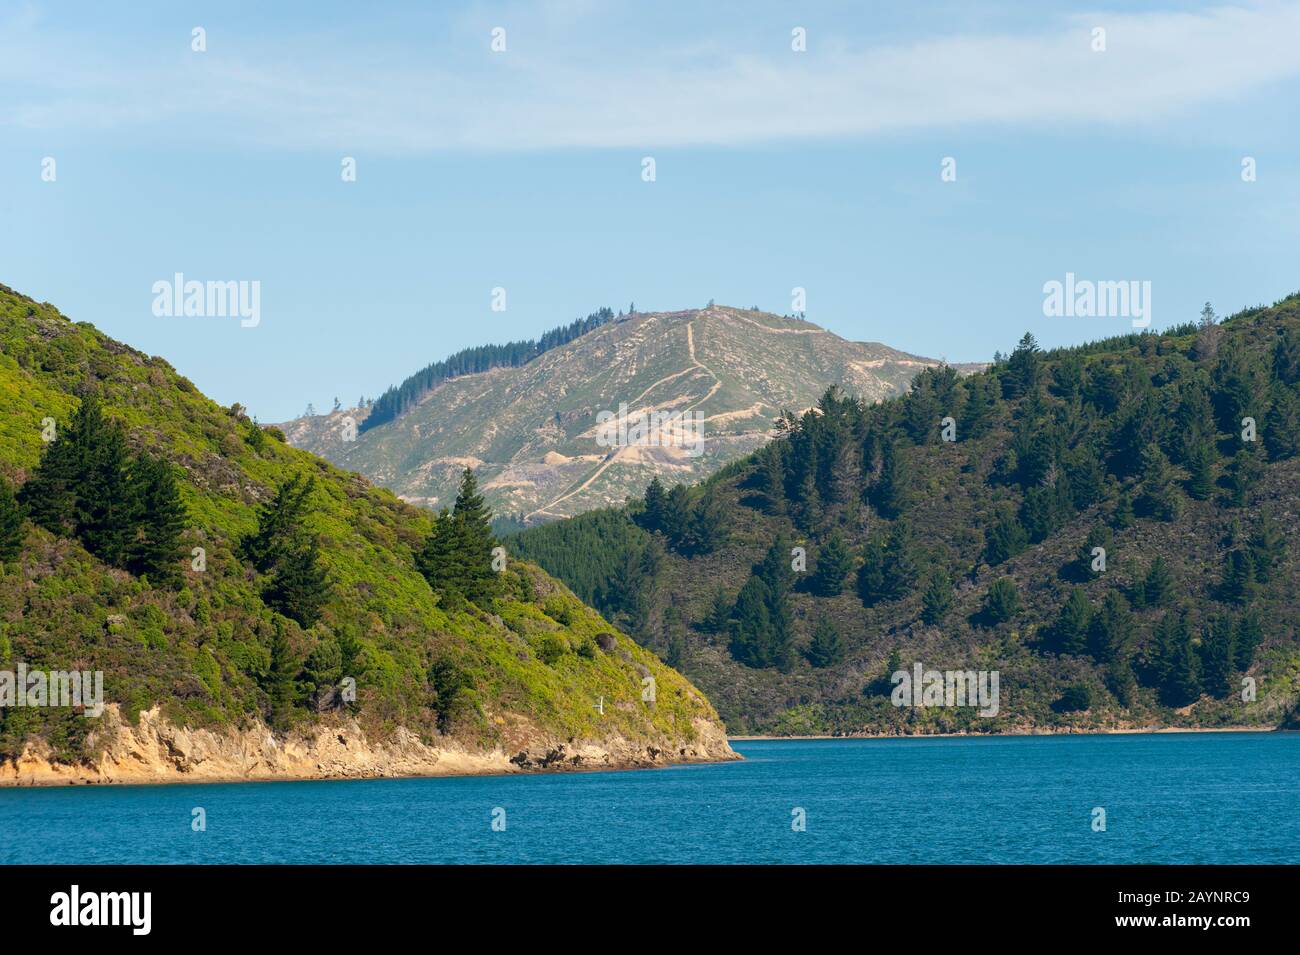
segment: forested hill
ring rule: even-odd
[[[452,512],[437,517],[285,443],[281,434],[251,422],[239,406],[218,407],[164,361],[114,341],[89,325],[0,286],[0,670],[101,670],[105,699],[131,721],[152,707],[176,727],[288,731],[353,719],[375,740],[406,730],[430,747],[456,746],[460,752],[549,753],[552,746],[619,740],[621,752],[684,755],[703,730],[718,730],[713,709],[689,683],[623,636],[537,567],[499,553],[473,473],[464,473]],[[29,747],[47,747],[54,759],[78,764],[95,756],[97,722],[68,707],[10,705],[0,706],[0,772]],[[647,704],[643,685],[653,676],[658,694]]]
[[[358,430],[363,432],[397,418],[412,407],[441,382],[461,375],[481,373],[498,367],[517,367],[552,349],[563,345],[613,320],[616,316],[607,306],[567,325],[549,330],[537,339],[512,342],[502,345],[486,345],[464,349],[445,359],[433,363],[416,372],[397,385],[386,389],[369,409],[368,415],[360,422]]]
[[[642,502],[524,531],[509,546],[551,571],[704,688],[734,732],[849,733],[1170,726],[1279,725],[1294,712],[1300,688],[1300,555],[1288,539],[1300,513],[1300,296],[1218,320],[1208,306],[1199,323],[1044,352],[1027,333],[1009,358],[965,379],[946,368],[924,370],[906,396],[868,404],[831,389],[815,410],[787,422],[785,436],[694,488],[652,485]],[[992,719],[960,707],[907,708],[891,705],[889,674],[919,663],[933,670],[998,670],[1002,707]]]

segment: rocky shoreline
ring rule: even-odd
[[[31,744],[19,758],[0,764],[0,786],[123,785],[493,775],[539,772],[609,770],[660,767],[683,763],[721,762],[742,758],[732,751],[721,725],[697,718],[694,741],[668,740],[649,745],[617,737],[601,740],[544,740],[512,753],[502,749],[474,750],[453,742],[434,747],[401,727],[387,741],[370,740],[354,720],[340,719],[278,737],[262,723],[247,729],[208,730],[177,727],[163,718],[157,708],[141,713],[138,725],[132,725],[110,704],[93,741],[99,756],[89,763],[60,763],[42,743]]]

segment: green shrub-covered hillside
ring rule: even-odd
[[[965,377],[946,367],[925,370],[905,396],[870,404],[832,388],[811,411],[783,416],[776,441],[696,487],[650,485],[641,501],[522,532],[511,543],[696,682],[717,706],[733,732],[817,733],[910,732],[1295,725],[1300,686],[1300,463],[1300,295],[1219,321],[1208,304],[1200,319],[1162,332],[1136,333],[1044,352],[1029,334],[985,371]],[[927,670],[998,670],[1002,705],[994,718],[967,707],[902,708],[891,704],[891,674],[920,662]]]
[[[430,740],[444,734],[468,745],[517,749],[551,740],[624,738],[659,743],[694,738],[693,719],[717,717],[700,693],[536,567],[497,550],[471,473],[453,512],[435,516],[285,443],[235,407],[218,407],[162,359],[144,355],[0,285],[0,669],[103,670],[106,697],[131,718],[157,704],[176,723],[211,727],[265,720],[279,730],[333,713],[348,714],[380,737],[401,725]],[[43,737],[66,759],[81,757],[92,721],[64,708],[0,708],[0,758],[13,758],[33,736]],[[643,702],[643,679],[656,680],[655,702]]]

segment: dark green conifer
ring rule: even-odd
[[[1039,384],[1041,373],[1041,354],[1034,336],[1027,331],[1011,355],[1002,378],[1004,398],[1014,399],[1034,392]]]
[[[983,612],[987,621],[995,625],[1009,621],[1021,611],[1021,604],[1017,588],[1013,580],[1007,577],[1002,577],[993,582],[986,593],[983,604]]]
[[[491,513],[479,491],[476,477],[471,469],[465,468],[452,516],[457,545],[458,587],[463,595],[473,603],[483,605],[499,592],[499,573],[493,569],[493,549],[499,545],[491,529]]]
[[[768,653],[772,637],[772,626],[768,610],[769,590],[760,577],[753,575],[740,591],[731,618],[731,654],[737,661],[749,667],[760,668],[770,665]]]
[[[1151,443],[1142,451],[1142,491],[1136,503],[1142,514],[1162,521],[1174,521],[1180,513],[1181,504],[1174,482],[1171,468],[1167,457],[1157,445]]]
[[[1249,670],[1253,662],[1256,649],[1262,641],[1263,633],[1258,614],[1251,609],[1237,617],[1234,646],[1235,666],[1238,671],[1245,672]]]
[[[874,533],[869,538],[863,549],[863,562],[857,573],[856,587],[858,595],[864,605],[870,607],[885,597],[885,567],[887,556],[885,539],[878,533]]]
[[[138,531],[129,548],[128,567],[135,575],[148,577],[153,584],[174,580],[179,576],[182,557],[181,536],[186,526],[187,517],[173,468],[164,459],[145,453],[136,458],[132,465],[130,482],[135,499]]]
[[[1080,655],[1087,652],[1092,615],[1092,607],[1081,587],[1076,587],[1071,590],[1070,595],[1062,606],[1055,624],[1053,634],[1055,644],[1061,652],[1076,655]]]
[[[1222,600],[1237,604],[1246,604],[1254,594],[1255,564],[1250,551],[1244,548],[1236,548],[1226,554],[1220,593]]]
[[[1091,651],[1095,659],[1105,664],[1127,659],[1131,651],[1133,636],[1133,624],[1131,610],[1119,591],[1111,590],[1105,596],[1100,607],[1093,615],[1089,634]]]
[[[318,543],[304,525],[309,496],[314,488],[314,478],[295,475],[279,487],[275,496],[259,508],[258,529],[241,540],[238,553],[259,571],[271,575],[263,590],[263,600],[274,609],[308,629],[316,622],[329,595],[327,572],[321,563]]]
[[[269,583],[263,592],[263,598],[268,606],[299,623],[303,628],[309,628],[316,623],[329,596],[327,573],[320,561],[320,550],[316,540],[303,537],[286,546],[276,563]]]
[[[1262,584],[1272,581],[1275,569],[1280,566],[1285,557],[1286,549],[1286,536],[1282,529],[1269,512],[1263,512],[1250,537],[1248,547],[1252,560],[1255,579]]]
[[[911,495],[911,474],[901,451],[891,442],[885,442],[882,452],[882,466],[875,485],[875,500],[876,506],[884,516],[892,519],[898,516],[909,506]]]
[[[24,512],[15,495],[11,484],[5,478],[0,478],[0,563],[15,560],[20,555],[25,536],[24,531]]]
[[[1206,500],[1213,494],[1217,456],[1213,442],[1207,439],[1202,439],[1193,445],[1188,453],[1186,463],[1189,473],[1186,489],[1189,496],[1196,500]]]
[[[954,603],[952,581],[946,572],[941,569],[937,569],[931,573],[922,601],[921,620],[928,625],[936,626],[946,618]]]
[[[997,566],[1024,551],[1028,545],[1028,535],[1017,516],[1008,508],[1000,508],[994,524],[986,529],[985,558],[991,566]]]
[[[835,531],[818,554],[812,585],[814,592],[822,596],[837,596],[842,592],[844,581],[853,566],[853,557],[842,536]]]
[[[1145,607],[1161,607],[1166,605],[1171,597],[1174,581],[1163,555],[1157,555],[1152,561],[1146,574],[1139,583],[1137,590],[1140,595],[1139,605]]]
[[[1235,622],[1223,616],[1208,622],[1203,628],[1201,642],[1199,650],[1202,690],[1217,698],[1227,697],[1232,691],[1232,678],[1234,671],[1236,656],[1235,640],[1236,636]]]
[[[1190,628],[1185,617],[1179,617],[1173,628],[1170,636],[1167,675],[1161,687],[1161,699],[1168,705],[1180,707],[1196,701],[1202,695],[1198,657],[1194,647]]]
[[[1250,495],[1262,471],[1262,467],[1257,453],[1253,451],[1253,446],[1247,445],[1240,448],[1229,462],[1225,475],[1225,482],[1228,489],[1228,504],[1232,507],[1244,507],[1249,503]]]
[[[662,483],[656,474],[648,484],[644,496],[644,506],[641,523],[649,531],[662,530],[666,500],[666,493]]]
[[[730,622],[734,601],[728,598],[725,589],[719,589],[715,594],[714,600],[708,616],[705,622],[705,626],[708,632],[719,634],[726,632]]]
[[[817,625],[806,654],[810,664],[815,668],[823,669],[835,666],[843,659],[844,649],[838,629],[833,622],[824,617]]]

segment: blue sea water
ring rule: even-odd
[[[1227,733],[1144,735],[736,742],[745,762],[624,772],[460,778],[0,790],[0,863],[1300,863],[1300,733]],[[191,830],[196,806],[205,810],[207,831]],[[1106,831],[1093,831],[1094,808],[1105,809]],[[804,810],[806,830],[792,829],[796,808]],[[505,829],[493,831],[494,810],[504,810]]]

